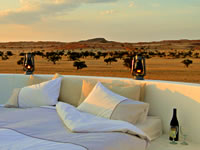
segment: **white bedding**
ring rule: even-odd
[[[75,133],[73,132],[65,126],[55,110],[50,107],[30,108],[26,109],[6,108],[0,107],[0,145],[1,145],[0,149],[5,150],[23,150],[36,149],[47,150],[51,149],[82,150],[129,150],[146,150],[146,146],[147,144],[146,140],[137,137],[126,133],[118,132],[100,132],[90,133],[92,132],[84,133]]]
[[[148,141],[150,140],[150,139],[147,134],[146,134],[141,130],[135,126],[127,122],[118,120],[111,120],[104,118],[99,117],[88,113],[82,112],[81,112],[73,106],[66,103],[60,102],[56,105],[56,109],[60,117],[65,124],[67,128],[68,128],[73,132],[83,133],[87,133],[106,132],[121,132],[139,136],[139,137]]]
[[[81,146],[69,143],[62,143],[51,141],[45,140],[24,135],[12,130],[8,129],[0,129],[0,150],[87,150],[87,149]]]

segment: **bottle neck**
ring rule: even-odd
[[[175,109],[173,109],[173,118],[177,118],[177,110]]]

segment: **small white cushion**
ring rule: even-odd
[[[136,126],[148,135],[151,141],[156,139],[162,135],[162,122],[160,118],[156,116],[147,116],[147,118],[145,122],[141,123],[138,123],[134,125]]]
[[[111,91],[105,87],[99,82],[96,85],[88,96],[78,107],[79,110],[82,111],[86,112],[102,117],[115,120],[121,120],[129,122],[133,124],[137,122],[144,122],[146,119],[149,107],[149,104],[142,102],[128,99],[128,98],[119,95]]]
[[[115,108],[119,103],[128,98],[126,98],[115,93],[111,91],[106,88],[99,82],[96,85],[85,100],[78,106],[78,109],[81,111],[87,112],[101,117],[110,118],[112,114],[112,113]]]
[[[126,121],[133,124],[138,123],[142,123],[146,120],[149,108],[149,104],[147,103],[142,102],[134,100],[128,99],[126,99],[117,105],[115,109],[114,109],[112,114],[111,119],[116,120],[121,120]]]
[[[19,107],[23,108],[30,107],[34,107],[50,105],[54,105],[57,103],[59,95],[61,83],[61,79],[62,79],[61,77],[53,80],[52,80],[29,86],[22,88],[20,92],[18,97],[18,101]]]
[[[4,107],[9,108],[18,108],[19,107],[18,102],[18,96],[21,89],[22,88],[15,88],[12,93],[12,94],[9,99],[8,101],[4,106]]]

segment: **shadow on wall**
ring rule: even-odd
[[[199,131],[200,119],[199,115],[200,113],[200,86],[190,86],[178,84],[160,83],[147,83],[145,90],[145,102],[151,103],[150,104],[150,109],[149,114],[152,115],[156,115],[161,117],[163,124],[164,129],[164,133],[168,133],[169,131],[169,126],[172,116],[172,114],[173,108],[177,108],[177,116],[179,121],[179,125],[184,127],[183,128],[185,129],[187,136],[188,134],[188,139],[200,143],[199,138],[200,140],[200,129]]]

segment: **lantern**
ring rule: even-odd
[[[131,72],[132,70],[132,75],[135,76],[136,80],[144,80],[144,76],[146,75],[145,57],[143,56],[141,55],[143,54],[139,54],[135,56],[132,62],[132,68]]]
[[[24,58],[24,68],[23,68],[25,72],[26,75],[30,75],[33,74],[35,68],[34,63],[34,55],[31,53],[27,53]]]

